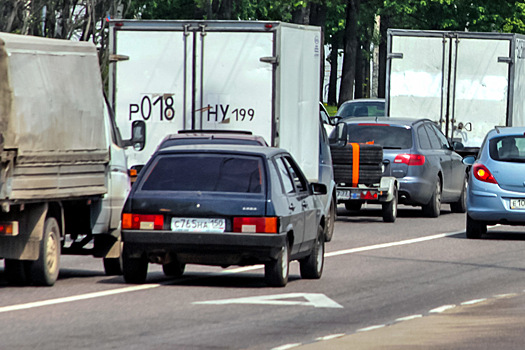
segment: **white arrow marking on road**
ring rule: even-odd
[[[272,305],[289,305],[312,306],[318,308],[342,308],[344,307],[323,294],[317,293],[287,293],[289,294],[284,294],[239,298],[210,301],[195,302],[192,304],[212,304],[216,305],[235,304],[249,304]],[[307,301],[300,301],[282,300],[285,299],[296,299],[299,298],[303,298]]]

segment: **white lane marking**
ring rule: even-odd
[[[379,244],[374,245],[343,250],[333,252],[325,253],[325,257],[335,256],[349,254],[366,251],[385,248],[391,247],[412,244],[432,240],[446,237],[462,233],[465,231],[460,231],[458,232],[446,233],[406,240],[394,242]]]
[[[495,295],[495,298],[501,298],[514,297],[518,295],[517,293],[506,293],[508,294],[503,294]],[[525,293],[525,290],[524,291]]]
[[[355,332],[364,332],[378,329],[383,328],[387,325],[382,324],[384,325],[377,325],[364,328],[359,329]]]
[[[302,345],[302,343],[295,343],[291,344],[288,344],[273,348],[270,350],[285,350],[294,348]]]
[[[398,318],[394,321],[398,322],[401,322],[415,319],[424,317],[420,314],[416,315],[412,315]]]
[[[340,333],[342,334],[334,334],[321,337],[316,338],[316,341],[321,341],[335,339],[340,338],[346,335],[345,333]]]
[[[456,305],[443,305],[443,306],[430,310],[429,313],[441,313],[450,309],[452,309],[456,307]]]
[[[60,298],[28,303],[2,307],[0,307],[0,313],[3,313],[11,311],[16,311],[20,310],[27,309],[70,302],[101,297],[112,295],[125,293],[132,292],[149,289],[156,288],[160,286],[160,284],[149,284],[147,285],[143,285],[123,288],[104,291],[96,292],[73,296]]]
[[[480,299],[472,300],[460,303],[462,304],[460,305],[471,305],[479,303],[487,300],[487,298],[482,298]]]
[[[43,301],[0,307],[0,313],[44,306],[82,300],[109,295],[129,292],[139,290],[156,288],[162,286],[159,284],[148,284],[139,286],[115,289],[110,291],[84,294],[69,297],[45,300]],[[457,231],[459,232],[448,233],[422,237],[415,239],[405,240],[401,241],[375,245],[325,253],[325,257],[337,256],[390,247],[411,244],[436,239],[437,239],[462,233],[465,231]],[[252,266],[242,267],[236,269],[226,270],[216,273],[211,273],[205,275],[207,276],[217,276],[227,274],[232,274],[260,269],[264,267],[263,265],[256,265]]]
[[[269,295],[250,297],[217,300],[211,301],[207,301],[193,302],[193,304],[210,304],[215,305],[238,304],[248,304],[271,305],[275,305],[288,306],[292,305],[311,306],[318,308],[343,308],[343,306],[337,303],[323,294],[317,293],[286,293],[288,294]],[[297,299],[302,298],[307,301],[293,300],[295,301],[285,300],[286,299]]]

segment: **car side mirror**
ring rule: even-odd
[[[471,166],[475,163],[476,159],[476,157],[471,155],[464,157],[462,161],[465,165]]]
[[[342,146],[346,145],[348,139],[347,130],[347,124],[343,122],[339,122],[341,123],[337,123],[329,138],[329,142],[331,146]]]
[[[314,195],[323,195],[327,194],[327,187],[325,184],[319,183],[311,183],[310,186]]]
[[[145,146],[146,132],[146,125],[144,121],[134,121],[132,124],[131,139],[123,141],[124,147],[128,147],[132,146],[135,151],[139,151],[143,150]]]

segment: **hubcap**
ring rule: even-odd
[[[50,234],[49,239],[46,246],[46,265],[50,273],[54,273],[57,267],[57,259],[58,243],[56,239],[56,235],[54,233]]]
[[[282,277],[285,279],[288,273],[288,251],[287,247],[283,247],[282,250]]]

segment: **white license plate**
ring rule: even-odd
[[[525,209],[525,199],[511,199],[510,202],[510,208],[513,209]]]
[[[337,199],[344,200],[349,199],[350,197],[350,191],[348,190],[337,190]]]
[[[175,232],[192,232],[215,233],[221,233],[225,231],[226,226],[225,219],[199,218],[172,218],[171,225],[171,230]]]

